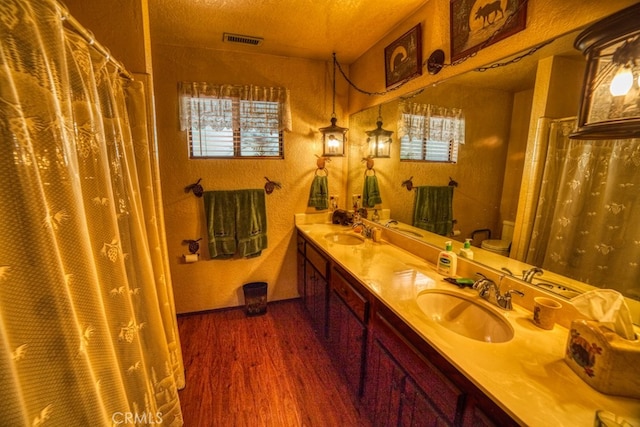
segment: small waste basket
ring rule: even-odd
[[[243,289],[245,301],[245,311],[247,316],[255,316],[265,314],[267,310],[267,282],[251,282],[243,285]]]

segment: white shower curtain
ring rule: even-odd
[[[163,225],[149,145],[146,108],[142,83],[120,77],[117,69],[82,37],[64,27],[60,6],[50,0],[7,0],[0,2],[0,388],[2,394],[0,425],[12,426],[183,425],[177,391],[185,383],[172,292],[163,237]]]
[[[526,262],[601,288],[615,289],[629,297],[640,299],[640,209],[638,194],[640,187],[640,139],[602,140],[572,140],[569,135],[576,125],[576,119],[551,120],[548,129],[548,145],[537,208],[533,220],[533,227]]]

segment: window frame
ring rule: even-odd
[[[189,126],[186,131],[187,137],[187,146],[189,159],[197,160],[206,159],[225,159],[229,160],[234,159],[284,159],[284,141],[283,130],[273,127],[265,126],[265,130],[277,131],[277,137],[268,134],[268,138],[277,138],[278,155],[243,155],[243,144],[247,144],[246,137],[243,139],[241,124],[244,118],[243,113],[242,103],[263,104],[267,104],[273,106],[277,111],[276,117],[281,113],[281,107],[278,102],[270,101],[250,101],[241,99],[238,97],[223,97],[201,96],[199,97],[188,97],[188,102],[191,103],[191,116],[189,119]],[[202,130],[194,130],[193,123],[199,121],[199,113],[195,117],[193,112],[200,112],[201,103],[208,101],[217,102],[227,99],[231,101],[231,122],[233,128],[229,130],[219,131],[210,130],[210,132],[231,132],[230,137],[226,142],[231,144],[229,148],[234,152],[230,155],[198,155],[194,149],[197,144],[194,138],[194,133],[200,134]],[[202,143],[202,135],[197,138],[201,147],[198,151],[203,152],[208,152],[206,145]],[[273,141],[268,144],[273,147],[277,142]],[[259,116],[249,116],[249,118],[254,117],[261,117]],[[216,148],[212,142],[211,147]]]

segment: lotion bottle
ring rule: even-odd
[[[462,258],[466,258],[472,260],[473,260],[473,252],[471,248],[471,239],[469,238],[465,240],[463,248],[462,247],[459,254]]]
[[[453,277],[456,275],[457,265],[457,256],[452,250],[452,242],[448,240],[445,244],[445,250],[440,252],[438,256],[437,265],[437,272],[447,277]]]

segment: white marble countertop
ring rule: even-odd
[[[442,280],[442,276],[436,273],[434,266],[423,259],[385,241],[376,243],[367,238],[363,244],[351,246],[332,243],[323,237],[328,233],[337,231],[350,232],[350,228],[326,223],[309,224],[297,219],[296,228],[356,278],[371,292],[391,309],[452,364],[518,422],[528,426],[592,426],[596,410],[603,409],[622,417],[635,426],[640,427],[640,400],[605,395],[593,389],[579,378],[563,360],[568,330],[558,324],[550,331],[540,330],[531,322],[532,314],[514,301],[514,311],[505,311],[495,307],[495,312],[510,323],[515,332],[513,340],[502,343],[488,343],[471,339],[450,331],[424,315],[416,303],[417,294],[428,289],[442,289],[461,293],[476,299],[482,304],[493,307],[477,295],[477,291],[469,289],[462,290]]]

